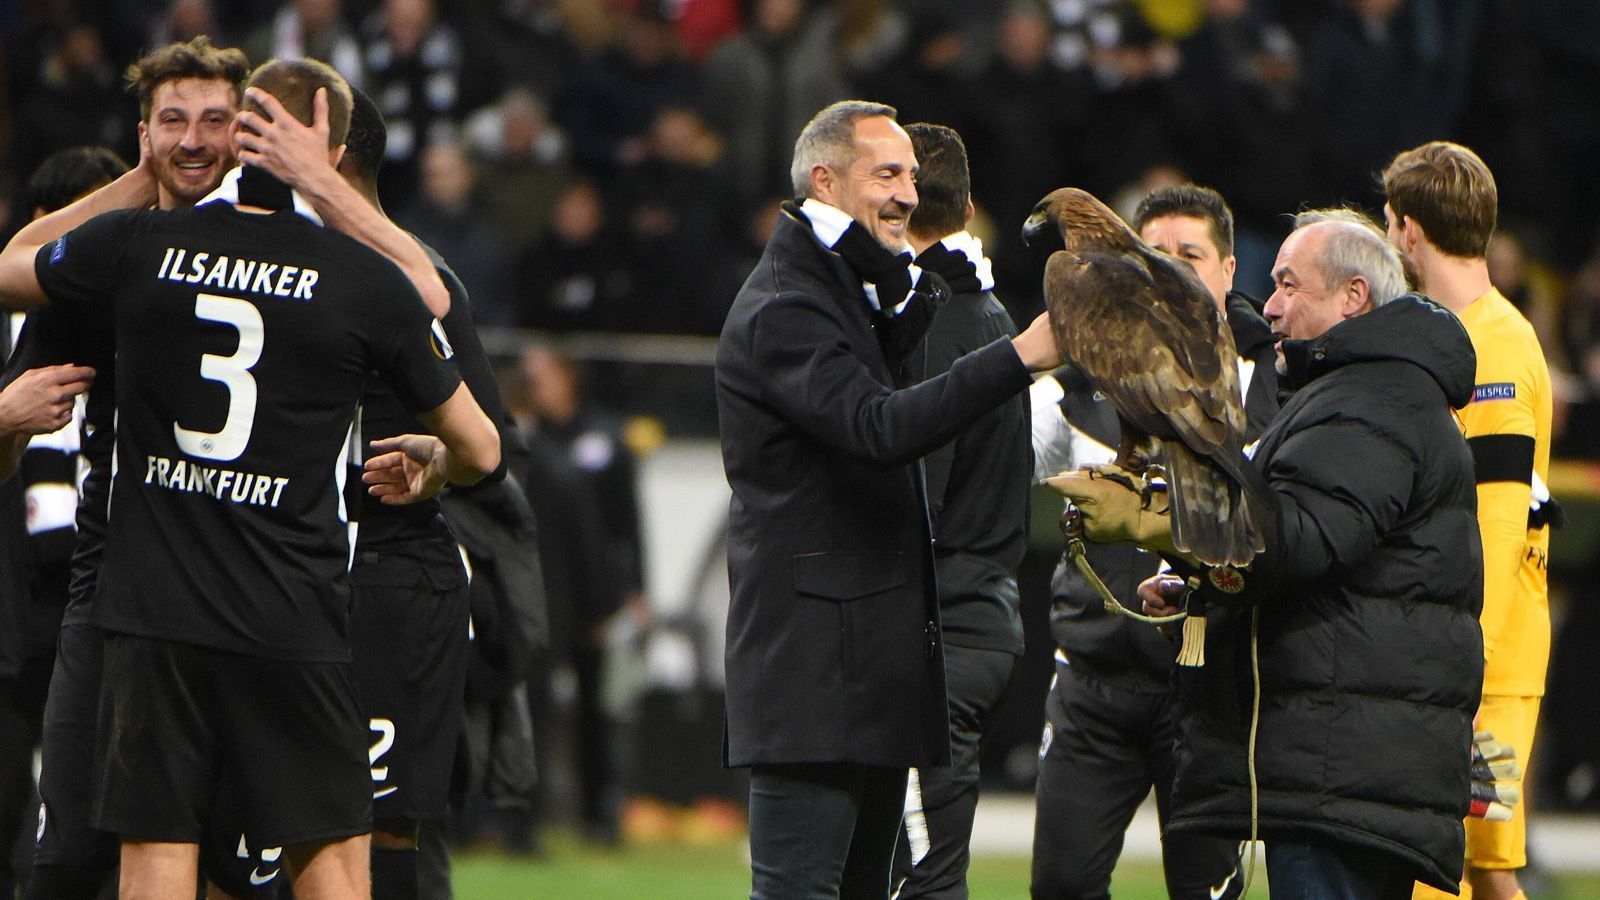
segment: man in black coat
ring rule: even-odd
[[[1171,683],[1176,648],[1172,640],[1149,625],[1106,612],[1099,595],[1065,555],[1053,574],[1051,624],[1058,648],[1055,673],[1048,697],[1036,792],[1032,893],[1037,899],[1107,897],[1127,826],[1153,786],[1161,821],[1169,815],[1174,764],[1175,713]],[[1209,188],[1188,184],[1157,189],[1139,203],[1132,225],[1149,244],[1191,264],[1225,316],[1240,357],[1239,373],[1247,420],[1245,440],[1254,443],[1279,408],[1273,334],[1248,297],[1234,291],[1233,215],[1223,197]],[[1035,475],[1043,479],[1071,467],[1111,462],[1121,436],[1116,410],[1076,369],[1068,369],[1053,378],[1042,378],[1033,386]],[[1167,893],[1178,900],[1216,900],[1241,894],[1237,842],[1205,835],[1175,835],[1162,843]],[[1130,543],[1088,545],[1087,559],[1121,602],[1137,609],[1136,585],[1159,570],[1160,558]]]
[[[1254,460],[1271,487],[1276,523],[1264,550],[1246,570],[1198,567],[1169,554],[1181,576],[1195,576],[1200,586],[1188,602],[1191,613],[1205,609],[1204,663],[1178,666],[1179,741],[1168,836],[1201,832],[1244,838],[1256,829],[1267,845],[1267,868],[1275,896],[1409,897],[1414,879],[1451,891],[1462,870],[1472,724],[1482,666],[1481,636],[1476,619],[1482,600],[1482,563],[1476,523],[1473,461],[1451,412],[1471,396],[1476,359],[1464,328],[1447,310],[1406,290],[1399,259],[1374,229],[1350,221],[1314,220],[1295,229],[1279,251],[1265,314],[1279,340],[1279,369],[1295,393],[1260,440]],[[1142,544],[1170,549],[1170,527],[1141,514],[1137,497],[1123,490],[1121,504],[1106,494],[1081,505],[1091,536],[1137,521]],[[1140,585],[1146,613],[1176,613],[1181,577],[1165,574]],[[1253,690],[1259,690],[1259,728],[1252,712]]]
[[[978,797],[980,743],[1005,696],[1024,645],[1016,572],[1026,552],[1032,465],[1027,399],[1017,395],[982,417],[924,459],[928,500],[934,526],[937,585],[944,642],[952,760],[950,766],[920,767],[911,771],[903,835],[893,863],[900,898],[965,898],[970,839]],[[957,359],[998,339],[1016,336],[1017,327],[993,293],[993,269],[980,240],[965,229],[973,211],[966,151],[960,135],[949,127],[920,123],[907,126],[920,168],[917,178],[919,203],[910,220],[910,241],[918,266],[943,278],[952,292],[908,362],[907,375],[917,380],[947,371]]]
[[[752,767],[750,807],[753,898],[833,896],[886,898],[909,766],[939,765],[949,761],[949,734],[932,544],[920,457],[953,437],[975,419],[1028,387],[1030,370],[1054,368],[1060,357],[1042,315],[1016,340],[998,340],[956,361],[945,375],[896,391],[892,386],[927,317],[928,295],[949,292],[939,280],[905,265],[906,222],[917,201],[914,152],[891,107],[850,100],[823,109],[798,139],[790,174],[801,203],[787,205],[762,258],[739,293],[722,332],[715,369],[723,457],[732,492],[728,545],[731,593],[726,652],[727,705],[726,764]]]

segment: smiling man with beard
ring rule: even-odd
[[[34,868],[25,896],[61,898],[93,897],[115,868],[119,852],[116,837],[89,826],[93,783],[82,774],[93,770],[103,633],[89,622],[105,540],[115,416],[111,389],[89,392],[82,451],[91,468],[81,487],[69,590],[45,712],[40,792],[43,803]],[[250,69],[240,50],[214,48],[204,36],[155,49],[128,68],[128,82],[140,99],[140,164],[100,190],[23,228],[0,254],[0,301],[19,306],[39,288],[33,262],[38,248],[103,212],[147,206],[171,210],[191,205],[215,189],[234,162],[229,129],[241,98],[241,86]],[[107,388],[114,382],[109,333],[63,308],[44,306],[29,313],[12,366],[25,369],[69,360],[94,367]],[[71,347],[73,359],[60,358],[61,349]]]

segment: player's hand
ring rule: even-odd
[[[1474,733],[1471,755],[1471,797],[1469,811],[1470,817],[1496,821],[1508,821],[1513,818],[1516,806],[1520,803],[1520,790],[1516,785],[1500,783],[1519,780],[1523,774],[1513,748],[1496,740],[1491,732],[1477,729]]]
[[[371,494],[387,505],[400,505],[418,502],[436,495],[445,485],[445,458],[447,451],[442,441],[431,435],[407,434],[370,442],[377,454],[365,463],[362,479]]]
[[[29,435],[48,434],[59,430],[71,421],[75,399],[91,386],[95,373],[92,368],[72,365],[58,365],[27,370],[0,393],[0,434],[7,435],[25,434]]]
[[[246,98],[256,103],[265,111],[266,116],[248,109],[242,110],[235,116],[239,126],[234,135],[236,157],[239,163],[258,166],[293,188],[299,188],[313,175],[333,170],[330,162],[327,88],[318,88],[313,99],[313,122],[309,125],[299,121],[271,94],[255,86],[246,90]]]
[[[1171,524],[1165,491],[1135,488],[1141,481],[1116,465],[1083,468],[1044,479],[1044,484],[1070,501],[1075,509],[1084,536],[1097,543],[1131,541],[1147,549],[1163,552],[1173,552]]]

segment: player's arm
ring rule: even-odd
[[[146,161],[142,159],[140,164],[110,183],[63,208],[31,222],[15,234],[0,254],[0,304],[17,310],[42,303],[47,299],[39,283],[35,269],[35,259],[40,248],[100,214],[114,210],[148,207],[157,201],[157,183]]]
[[[498,432],[474,399],[469,388],[462,382],[446,402],[418,416],[433,435],[402,435],[371,443],[378,454],[366,462],[363,478],[371,494],[387,504],[413,503],[433,496],[447,484],[473,484],[498,467],[500,460],[500,444]]]
[[[1517,577],[1526,543],[1536,443],[1535,380],[1526,371],[1511,378],[1497,378],[1492,371],[1480,374],[1480,382],[1496,385],[1510,382],[1514,395],[1503,399],[1477,399],[1462,412],[1464,431],[1474,458],[1477,479],[1478,517],[1483,548],[1484,596],[1480,617],[1486,662],[1492,658],[1515,601]]]
[[[358,240],[390,259],[405,273],[435,318],[444,318],[450,307],[449,295],[429,257],[412,238],[380,212],[339,175],[329,158],[326,89],[316,91],[312,126],[301,123],[270,94],[255,87],[247,89],[247,98],[262,105],[271,119],[246,109],[238,114],[234,145],[239,162],[261,167],[306,197],[329,226]]]

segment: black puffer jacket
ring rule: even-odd
[[[1473,461],[1449,409],[1468,402],[1476,363],[1467,334],[1453,315],[1429,301],[1408,294],[1370,313],[1340,323],[1315,340],[1285,342],[1289,386],[1299,388],[1264,435],[1255,458],[1276,493],[1278,529],[1231,597],[1207,581],[1208,622],[1205,666],[1178,668],[1181,709],[1177,775],[1168,829],[1246,835],[1251,821],[1245,750],[1251,714],[1251,608],[1259,609],[1260,723],[1256,757],[1260,789],[1260,833],[1266,840],[1322,837],[1394,854],[1414,869],[1417,879],[1452,892],[1461,871],[1469,790],[1468,753],[1482,675],[1481,633],[1482,561],[1476,521]]]

